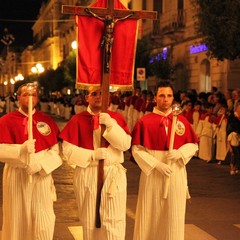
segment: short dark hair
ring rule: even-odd
[[[27,86],[27,82],[26,84],[20,85],[17,90],[17,92],[16,92],[19,97],[21,94],[21,92],[22,88]]]
[[[20,85],[17,90],[17,92],[16,92],[19,97],[21,94],[21,92],[23,87],[27,87],[29,83],[25,83],[25,84]],[[37,90],[37,85],[34,85],[36,88]],[[37,93],[39,92],[37,91],[36,91]]]
[[[159,88],[168,87],[172,89],[172,90],[174,94],[174,90],[173,86],[170,81],[166,80],[162,81],[160,81],[156,88],[156,92],[155,95],[156,95]]]

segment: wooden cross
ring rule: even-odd
[[[151,19],[153,20],[157,18],[157,12],[149,11],[136,11],[124,9],[114,9],[114,0],[107,0],[106,8],[101,8],[81,6],[76,6],[62,5],[62,14],[71,14],[76,15],[97,17],[100,21],[101,16],[105,18],[110,16],[113,19],[121,19],[123,20],[127,18],[130,19]],[[110,75],[111,71],[110,72],[111,66],[111,51],[109,56],[106,57],[106,48],[103,55],[103,66],[108,66],[103,68],[101,89],[102,89],[102,105],[102,112],[106,112],[108,108],[109,98]],[[97,191],[96,214],[96,227],[99,228],[101,227],[100,214],[99,212],[101,199],[101,192],[103,185],[104,172],[103,169],[104,165],[104,161],[100,159],[98,169],[98,182]],[[105,139],[101,136],[101,147],[105,147]],[[105,125],[101,126],[102,131],[102,135],[105,130]],[[109,66],[106,62],[106,58],[109,59]],[[105,20],[105,30],[107,24]]]

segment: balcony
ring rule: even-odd
[[[184,10],[178,10],[177,12],[173,14],[169,14],[165,13],[160,16],[160,19],[154,20],[153,25],[153,37],[163,37],[163,35],[172,34],[179,32],[183,32],[183,30],[185,27],[185,23],[186,15]]]

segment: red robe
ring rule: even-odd
[[[191,109],[187,111],[185,109],[182,113],[182,114],[189,122],[189,123],[193,124],[193,113],[194,109]]]
[[[146,100],[140,97],[136,100],[136,101],[134,105],[134,109],[138,111],[139,113],[141,111],[141,107],[144,103],[145,101]]]
[[[92,150],[94,149],[93,144],[93,125],[94,127],[93,115],[86,111],[83,112],[78,114],[77,114],[72,117],[71,121],[67,123],[67,124],[62,131],[60,135],[60,138],[72,144],[86,149]],[[117,122],[124,130],[127,134],[130,134],[125,120],[122,115],[119,114],[115,112],[109,111],[107,111],[108,114],[117,121]],[[108,141],[106,148],[109,144]]]
[[[224,119],[228,120],[227,119],[226,115],[222,118],[223,115],[221,115],[223,114],[219,115],[214,119],[213,123],[217,125],[218,127],[220,123],[221,124],[223,120],[226,120]]]
[[[28,136],[27,129],[28,127],[27,122],[28,118],[17,110],[16,110],[0,118],[0,143],[13,144],[21,144],[28,140]],[[58,127],[54,121],[46,114],[37,110],[33,115],[33,139],[36,139],[35,147],[36,153],[49,148],[57,143],[58,143],[58,139],[59,131]]]
[[[172,114],[168,114],[167,118],[155,113],[149,113],[140,119],[136,124],[133,130],[132,135],[132,145],[141,145],[149,149],[154,150],[168,150],[169,148],[170,137],[172,121]],[[179,115],[178,117],[176,134],[175,135],[174,144],[173,148],[176,149],[180,148],[183,145],[187,143],[197,143],[198,139],[193,130],[189,122],[183,116]],[[164,119],[168,119],[168,134],[166,135]]]

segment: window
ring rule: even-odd
[[[162,12],[162,0],[154,0],[154,4],[153,7],[154,9],[153,10],[158,12],[158,17]]]
[[[184,0],[178,0],[178,10],[183,10],[184,8]]]

